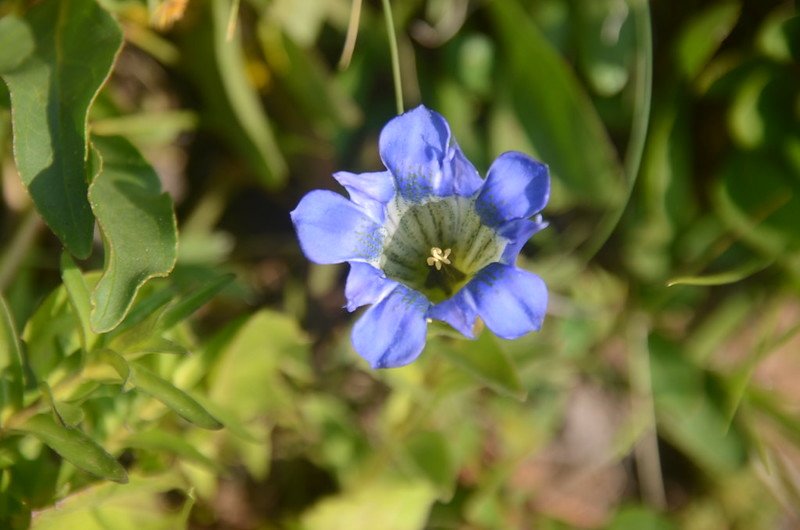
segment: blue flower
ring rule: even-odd
[[[375,368],[398,367],[414,361],[424,349],[429,318],[444,321],[471,339],[477,316],[499,337],[512,339],[541,328],[547,304],[547,290],[542,278],[513,266],[522,247],[531,236],[546,226],[539,215],[549,197],[549,174],[546,166],[520,152],[507,152],[497,157],[483,180],[452,138],[448,122],[439,114],[421,106],[389,121],[380,134],[379,149],[386,171],[359,174],[340,172],[333,176],[349,192],[350,201],[332,191],[316,190],[307,194],[291,214],[303,252],[311,261],[323,264],[350,262],[350,270],[345,289],[348,311],[372,304],[353,327],[352,340],[355,350]]]

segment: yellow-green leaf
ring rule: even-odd
[[[107,452],[90,437],[79,429],[58,424],[49,414],[39,414],[28,419],[22,425],[15,427],[15,430],[32,435],[50,447],[57,453],[77,467],[100,477],[120,483],[126,483],[128,479],[125,469]]]
[[[176,387],[170,382],[155,374],[140,364],[136,363],[129,363],[135,387],[157,399],[188,421],[200,427],[213,430],[220,429],[224,426],[200,405],[197,401],[182,390]]]

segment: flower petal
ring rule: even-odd
[[[351,262],[345,288],[345,294],[347,301],[347,310],[351,312],[359,307],[380,302],[397,286],[397,282],[387,278],[381,270],[369,264],[360,262]]]
[[[506,152],[498,157],[489,169],[486,181],[476,201],[476,207],[483,221],[490,226],[497,226],[505,221],[530,217],[543,209],[549,198],[550,180],[547,166],[522,153],[516,152]]]
[[[383,234],[381,226],[368,216],[364,210],[335,192],[324,190],[315,190],[304,196],[295,210],[291,212],[291,217],[296,229],[301,248],[310,261],[323,264],[336,263],[347,261],[373,261],[377,259],[382,249]]]
[[[403,366],[412,362],[419,356],[425,345],[427,328],[426,313],[430,304],[422,294],[398,284],[393,291],[381,301],[368,309],[353,327],[352,340],[355,350],[374,368],[386,368]]]
[[[405,199],[412,202],[420,202],[429,196],[470,195],[479,189],[483,181],[452,138],[448,123],[441,115],[423,106],[414,109],[391,120],[383,129],[380,136],[379,147],[381,158],[395,179],[397,191]]]
[[[390,201],[395,193],[394,185],[391,175],[388,171],[363,173],[359,174],[341,171],[336,173],[332,176],[348,191],[351,201],[365,209],[376,221],[383,223],[385,216],[384,205]]]
[[[547,290],[544,281],[534,274],[505,264],[492,263],[480,271],[461,291],[467,291],[465,295],[471,297],[475,307],[488,328],[501,338],[510,339],[517,338],[529,332],[540,329],[544,318],[547,304]]]
[[[455,329],[468,338],[474,338],[474,334],[473,329],[478,313],[472,298],[465,289],[462,289],[452,297],[431,307],[428,313],[428,317],[448,323]]]
[[[518,219],[507,222],[498,228],[498,233],[509,240],[505,248],[501,257],[501,262],[506,264],[513,265],[520,251],[527,241],[536,233],[547,227],[548,223],[542,220],[540,215],[533,220],[525,219]]]

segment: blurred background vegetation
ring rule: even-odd
[[[342,309],[345,266],[314,266],[301,255],[288,215],[303,194],[314,188],[336,189],[333,171],[378,171],[377,136],[395,110],[388,42],[380,1],[346,0],[242,0],[235,30],[228,39],[232,2],[227,0],[101,0],[124,29],[125,45],[88,118],[93,136],[121,135],[137,146],[175,202],[179,234],[178,262],[170,277],[147,283],[135,305],[200,289],[203,308],[168,332],[151,368],[192,395],[227,426],[218,432],[194,428],[144,393],[114,389],[85,398],[69,395],[88,433],[123,464],[131,480],[124,486],[98,480],[64,461],[39,441],[16,437],[0,439],[1,511],[23,526],[32,510],[34,528],[339,529],[790,529],[800,527],[800,163],[800,23],[793,2],[761,0],[394,0],[406,109],[422,103],[446,115],[463,150],[483,174],[496,155],[511,148],[533,154],[550,166],[554,181],[547,228],[525,247],[520,264],[545,278],[552,298],[542,332],[508,343],[486,333],[471,343],[440,328],[417,363],[401,369],[372,372],[349,345],[353,316]],[[53,344],[77,344],[76,331],[55,318],[72,318],[62,287],[61,245],[32,211],[13,163],[9,95],[0,87],[0,159],[2,163],[4,249],[0,285],[30,355]],[[354,49],[343,53],[355,12],[360,13]],[[33,2],[6,1],[0,12],[23,11]],[[81,265],[83,270],[103,267],[102,251]],[[52,330],[46,341],[30,341],[38,326]],[[54,374],[71,356],[66,355],[45,368]],[[236,273],[233,283],[218,280],[221,271]]]

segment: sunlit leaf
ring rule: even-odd
[[[116,21],[92,0],[49,0],[37,4],[27,12],[25,19],[36,39],[35,51],[19,66],[3,75],[11,93],[16,163],[20,176],[41,215],[71,253],[79,257],[87,257],[91,251],[94,220],[87,196],[86,166],[87,146],[86,120],[89,106],[107,77],[122,43],[122,33]]]
[[[155,374],[140,364],[130,363],[134,386],[140,390],[154,397],[188,421],[200,427],[213,430],[223,428],[222,424],[202,407],[198,402],[182,390],[176,387],[171,383]]]
[[[131,144],[119,137],[94,137],[93,144],[100,156],[102,166],[89,189],[89,198],[104,237],[105,263],[103,275],[93,291],[91,299],[93,307],[91,318],[92,328],[98,332],[106,332],[117,326],[129,310],[140,287],[149,279],[170,274],[177,257],[177,231],[171,198],[161,188],[160,181],[152,168]]]
[[[302,530],[372,530],[378,528],[385,530],[422,530],[425,526],[429,509],[436,497],[436,491],[424,481],[411,482],[387,480],[378,480],[370,482],[362,482],[357,489],[345,492],[335,497],[328,497],[320,502],[303,515],[301,525]]]
[[[131,476],[129,483],[123,486],[107,483],[94,485],[61,499],[57,505],[38,511],[30,530],[63,530],[68,529],[101,530],[175,530],[186,527],[185,508],[169,508],[164,499],[165,493],[185,490],[187,486],[184,479],[175,472],[147,477]],[[184,502],[190,505],[190,498]]]
[[[108,453],[83,431],[76,428],[60,425],[48,414],[39,414],[28,419],[21,425],[13,427],[15,430],[35,436],[72,464],[85,471],[114,482],[125,483],[128,479],[124,468]]]

